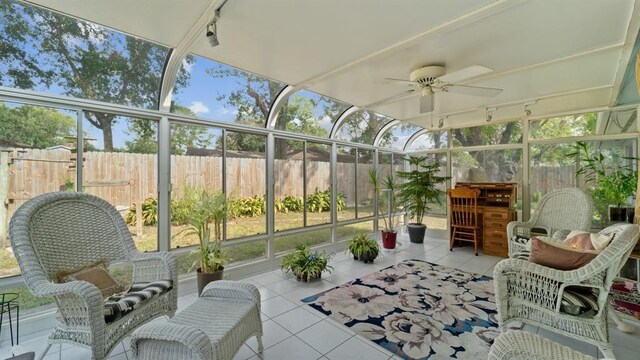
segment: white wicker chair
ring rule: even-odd
[[[586,360],[596,360],[596,358],[586,355],[542,337],[528,332],[514,330],[510,330],[497,337],[490,349],[488,360]]]
[[[92,353],[92,359],[104,359],[121,339],[140,325],[157,316],[174,314],[177,308],[177,275],[175,258],[169,253],[138,253],[128,229],[121,216],[113,206],[98,197],[86,194],[70,192],[61,192],[41,195],[29,200],[16,211],[11,220],[9,236],[27,288],[37,297],[49,296],[55,299],[58,307],[56,327],[49,337],[47,346],[40,358],[42,359],[53,343],[69,343],[90,349]],[[147,282],[161,280],[173,280],[173,289],[162,295],[155,297],[116,321],[106,324],[104,316],[104,301],[101,293],[95,285],[82,281],[75,281],[63,283],[53,283],[52,279],[58,272],[81,267],[103,259],[109,261],[133,261],[133,282]]]
[[[513,321],[519,321],[541,327],[569,337],[597,345],[606,357],[613,357],[607,323],[609,307],[609,293],[614,280],[640,236],[640,226],[628,224],[610,226],[602,231],[616,231],[615,239],[594,260],[579,269],[568,271],[562,271],[549,268],[521,259],[506,259],[497,264],[494,271],[494,280],[496,292],[496,302],[501,330],[505,332],[507,324]],[[560,311],[563,292],[569,286],[593,287],[598,293],[598,312],[592,317],[570,315]]]
[[[509,258],[516,257],[518,254],[529,251],[529,245],[527,241],[520,242],[514,241],[517,235],[529,237],[531,229],[536,228],[545,228],[550,236],[562,229],[590,231],[593,213],[593,202],[590,196],[580,189],[574,188],[563,188],[565,189],[554,190],[544,195],[538,203],[535,211],[527,222],[511,221],[507,226]]]

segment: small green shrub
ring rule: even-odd
[[[229,200],[228,211],[227,218],[246,217],[254,217],[259,216],[264,214],[266,209],[266,205],[265,196],[261,195],[256,195],[252,197],[242,198],[234,198]]]
[[[378,243],[374,240],[369,238],[368,233],[361,232],[354,235],[347,245],[347,249],[354,257],[354,259],[365,261],[369,260],[373,261],[379,254],[380,249]]]
[[[299,196],[287,195],[282,198],[282,202],[284,206],[288,211],[297,212],[302,211],[304,206],[304,202],[303,198]]]
[[[141,208],[142,208],[142,218],[144,226],[152,226],[157,224],[158,220],[158,202],[156,198],[150,197],[143,200]],[[137,207],[134,202],[130,208],[125,217],[126,223],[130,225],[136,225],[137,219]]]
[[[314,252],[312,253],[305,245],[298,245],[293,252],[284,256],[281,263],[281,269],[287,273],[292,272],[296,277],[299,280],[307,282],[310,280],[321,277],[321,273],[325,271],[331,273],[332,267],[327,264],[331,256],[325,253]]]

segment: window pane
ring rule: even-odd
[[[574,137],[589,135],[606,134],[615,134],[633,132],[637,132],[637,108],[617,111],[608,111],[593,113],[588,113],[536,120],[530,122],[530,139],[546,139],[551,138]]]
[[[326,144],[307,142],[306,167],[306,176],[305,183],[307,195],[307,226],[322,224],[331,223],[331,169],[330,164],[331,146]],[[344,198],[338,195],[337,204],[339,210],[344,209]]]
[[[385,152],[379,151],[378,156],[378,176],[381,181],[385,179],[388,176],[392,174],[393,157],[392,153]]]
[[[226,188],[228,197],[241,200],[243,209],[236,218],[228,219],[226,227],[226,233],[227,239],[266,233],[266,136],[230,131],[226,132]]]
[[[345,220],[354,219],[356,215],[356,174],[355,155],[356,149],[351,147],[339,146],[337,148],[337,162],[336,166],[337,178],[337,187],[338,193],[344,196],[346,208],[343,210],[337,212],[338,221]]]
[[[280,231],[290,229],[304,227],[304,163],[303,156],[304,142],[296,140],[275,138],[276,156],[274,166],[274,174],[275,186],[274,190],[275,202],[275,230]]]
[[[608,208],[614,201],[608,195],[614,193],[600,175],[595,182],[587,182],[585,175],[576,176],[576,170],[586,163],[578,161],[585,156],[568,155],[575,152],[575,143],[560,143],[562,144],[536,145],[530,145],[530,188],[531,208],[534,213],[538,202],[542,196],[552,190],[569,187],[577,187],[586,191],[592,196],[595,208],[593,226],[597,228],[608,226]],[[603,164],[609,174],[614,170],[623,166],[629,166],[635,169],[635,162],[623,157],[633,157],[636,153],[637,142],[633,139],[623,140],[595,141],[585,142],[586,148],[591,156],[604,155]]]
[[[171,231],[171,248],[190,246],[199,244],[198,236],[190,231],[189,220],[190,215],[198,206],[200,198],[204,192],[211,194],[223,191],[222,162],[222,130],[198,126],[178,124],[171,124],[171,181],[172,185],[171,200],[171,220],[172,224]],[[237,220],[233,216],[229,216],[231,221]]]
[[[434,202],[429,204],[431,210],[428,212],[431,214],[438,214],[442,215],[447,214],[447,206],[446,189],[447,191],[449,180],[439,184],[435,187],[443,192],[441,199],[441,203]],[[439,163],[439,169],[438,176],[446,176],[447,162],[447,153],[433,153],[425,155],[427,158],[427,164]],[[425,219],[425,224],[429,225],[429,220]],[[445,226],[446,224],[446,218],[445,220]]]
[[[256,241],[235,245],[228,243],[223,243],[223,248],[230,260],[230,262],[225,265],[227,268],[254,261],[260,260],[266,258],[266,240],[256,240]],[[194,275],[196,267],[193,266],[197,259],[197,254],[190,251],[184,251],[176,254],[178,271],[179,275],[188,274]]]
[[[369,144],[373,144],[375,137],[379,131],[384,125],[393,120],[392,118],[374,112],[369,110],[362,110],[353,113],[346,118],[340,127],[336,135],[337,139],[349,141],[356,143]],[[386,136],[392,136],[388,132]]]
[[[417,151],[420,150],[438,149],[447,148],[447,138],[448,132],[443,130],[444,131],[434,131],[428,132],[417,137],[411,145],[407,150]]]
[[[168,48],[109,29],[96,24],[73,18],[39,7],[30,6],[21,2],[3,1],[0,7],[0,41],[4,50],[0,54],[0,85],[124,105],[153,109],[157,109],[161,77],[169,50]]]
[[[173,96],[174,105],[170,111],[218,121],[229,122],[253,126],[264,127],[272,103],[285,84],[208,59],[190,54],[183,62],[180,74],[186,74],[182,78],[178,76],[178,85],[175,90]]]
[[[364,221],[366,222],[361,222],[353,224],[345,225],[337,227],[336,232],[337,230],[337,240],[340,241],[351,239],[353,235],[358,234],[363,232],[369,234],[373,232],[373,221]]]
[[[275,253],[278,254],[289,252],[297,247],[297,245],[304,245],[308,247],[312,247],[331,242],[331,228],[325,228],[323,229],[312,230],[300,234],[280,236],[276,237],[274,241],[275,247]]]
[[[414,134],[424,128],[412,124],[404,123],[400,123],[390,128],[382,137],[379,142],[379,146],[383,147],[387,147],[399,150],[403,150],[406,143],[409,138]]]
[[[374,189],[371,183],[369,174],[374,168],[374,152],[371,150],[366,150],[358,149],[357,176],[357,185],[356,185],[358,204],[357,214],[358,218],[373,216],[373,201],[375,196]]]
[[[452,147],[458,147],[492,145],[505,144],[522,143],[522,122],[509,122],[511,123],[491,124],[474,127],[455,129],[451,129],[452,137]]]
[[[157,190],[157,122],[151,120],[134,118],[107,113],[85,112],[83,123],[86,143],[84,157],[83,188],[85,192],[101,197],[116,207],[124,216],[139,251],[157,251],[157,225],[158,213]]]
[[[0,191],[0,200],[2,204],[0,219],[4,225],[0,231],[0,277],[17,275],[20,271],[8,239],[8,224],[15,211],[29,199],[45,193],[57,191],[76,191],[77,112],[69,110],[41,107],[11,103],[0,103],[0,175],[3,179]]]
[[[320,95],[307,90],[300,90],[289,97],[286,103],[280,111],[276,123],[276,129],[284,130],[311,135],[328,137],[332,127],[337,119],[350,105],[325,96]]]

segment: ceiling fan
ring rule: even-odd
[[[434,66],[424,66],[412,71],[409,78],[410,80],[387,78],[385,79],[395,82],[407,84],[421,90],[422,95],[420,99],[420,113],[432,112],[434,108],[434,95],[438,92],[449,92],[476,96],[493,97],[501,93],[503,89],[456,84],[456,83],[493,71],[486,67],[478,65],[473,65],[447,74],[443,66]],[[400,94],[403,95],[413,93],[414,89]],[[389,98],[389,100],[397,98],[397,95]]]

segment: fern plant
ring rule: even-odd
[[[357,259],[365,261],[375,259],[378,255],[380,250],[378,243],[374,240],[369,238],[369,236],[365,233],[359,233],[354,235],[347,245],[348,251]]]

